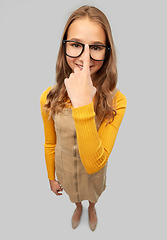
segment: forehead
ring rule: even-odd
[[[101,25],[98,23],[89,19],[90,18],[81,18],[83,19],[78,19],[73,21],[68,30],[67,35],[67,39],[69,40],[73,38],[77,38],[78,39],[85,44],[87,44],[85,43],[91,44],[96,41],[103,42],[101,43],[106,44],[106,37],[105,32]]]

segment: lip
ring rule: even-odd
[[[81,71],[83,70],[83,65],[76,64],[77,68],[78,66]]]
[[[76,64],[77,68],[78,66],[81,71],[83,70],[83,65]],[[90,66],[90,70],[91,70],[93,66]]]

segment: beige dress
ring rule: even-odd
[[[84,200],[88,200],[93,203],[97,203],[98,199],[106,187],[106,176],[107,164],[98,172],[94,174],[88,174],[85,169],[81,161],[78,147],[75,126],[74,121],[72,115],[72,108],[64,108],[62,111],[54,116],[55,129],[56,133],[57,141],[55,151],[55,165],[57,178],[64,190],[69,196],[71,202],[75,203],[80,202]],[[98,127],[96,123],[97,131],[99,127]]]

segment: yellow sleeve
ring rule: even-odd
[[[55,178],[55,153],[56,139],[56,135],[54,126],[54,122],[52,118],[48,120],[48,116],[44,110],[43,111],[43,106],[46,102],[46,99],[47,95],[51,89],[51,87],[48,88],[48,89],[43,92],[40,98],[40,103],[41,113],[43,121],[44,129],[45,141],[44,145],[45,153],[45,158],[47,170],[49,180],[54,180]]]
[[[115,117],[113,122],[110,122],[106,127],[106,121],[103,122],[97,132],[95,121],[95,115],[93,103],[77,108],[72,108],[74,122],[75,122],[79,151],[81,159],[87,173],[92,174],[97,172],[104,167],[113,148],[119,128],[123,118],[126,109],[127,101],[125,96],[119,91],[115,94],[116,98],[117,107],[116,108],[117,114]]]

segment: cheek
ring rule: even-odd
[[[96,67],[97,71],[102,67],[103,63],[104,62],[96,62]]]
[[[74,59],[67,56],[66,58],[67,62],[71,69],[73,69],[75,59],[74,61]]]

